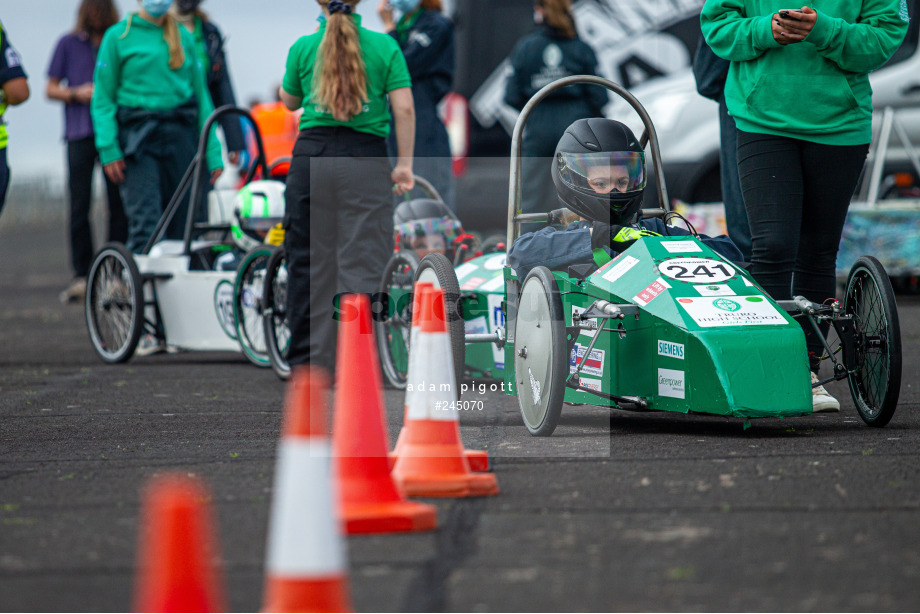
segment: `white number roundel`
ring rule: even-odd
[[[663,261],[658,267],[662,275],[675,280],[691,283],[717,283],[726,281],[736,275],[735,268],[725,262],[698,258],[676,258]]]

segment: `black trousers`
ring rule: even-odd
[[[764,290],[779,301],[798,295],[819,303],[835,296],[836,285],[835,272],[836,259],[849,204],[868,152],[868,145],[836,146],[771,135],[748,133],[738,130],[738,164],[742,190],[752,236],[751,273]],[[808,324],[803,322],[809,353],[823,353],[823,346]]]
[[[90,219],[93,175],[98,156],[93,136],[67,142],[70,206],[70,243],[73,272],[75,277],[85,277],[88,273],[94,253],[93,240]],[[108,206],[108,225],[107,240],[124,243],[127,239],[128,225],[118,187],[104,175]]]
[[[10,171],[7,162],[7,150],[5,146],[4,148],[0,148],[0,214],[2,212],[9,183],[10,175]]]
[[[337,328],[335,300],[337,295],[345,293],[374,293],[378,291],[385,266],[393,250],[393,216],[391,171],[384,138],[341,127],[304,129],[296,142],[286,185],[285,245],[288,270],[287,315],[292,337],[288,357],[290,365],[312,363],[334,372]]]

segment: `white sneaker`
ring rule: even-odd
[[[59,301],[64,304],[80,302],[85,298],[86,290],[86,278],[80,277],[73,279],[66,289],[59,294]]]
[[[838,401],[825,390],[824,385],[813,387],[813,413],[824,412],[836,412],[840,410],[840,405]],[[811,371],[811,381],[813,385],[818,381],[817,375]]]
[[[165,343],[154,335],[150,333],[146,333],[141,336],[134,355],[142,357],[160,353],[167,351]]]

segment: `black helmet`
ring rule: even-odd
[[[559,197],[571,210],[587,220],[615,224],[626,224],[637,213],[641,206],[646,180],[644,152],[637,139],[628,127],[618,121],[602,118],[579,119],[567,128],[557,145],[552,166],[552,177]]]

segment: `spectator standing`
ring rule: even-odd
[[[93,72],[99,47],[105,31],[118,21],[118,12],[112,0],[83,0],[78,10],[77,23],[73,31],[59,38],[48,69],[47,98],[64,102],[64,137],[67,144],[68,182],[70,202],[69,227],[70,250],[73,279],[59,297],[63,303],[83,300],[86,289],[86,278],[94,253],[92,230],[90,220],[93,174],[98,159],[89,107],[93,93]],[[117,185],[105,176],[108,207],[108,241],[125,243],[127,237],[127,221]]]
[[[378,13],[388,34],[398,42],[406,61],[412,82],[412,91],[416,119],[414,172],[431,182],[449,208],[454,209],[454,192],[451,153],[447,132],[438,112],[438,105],[452,87],[455,62],[453,23],[441,13],[441,0],[380,0]],[[396,156],[396,136],[392,132],[388,140],[388,148],[391,158]],[[394,10],[402,16],[394,23]]]
[[[7,32],[0,22],[0,214],[2,212],[9,183],[10,173],[7,161],[7,151],[8,133],[2,117],[9,106],[19,105],[27,100],[30,94],[26,74],[22,66],[22,62],[18,52],[11,46]]]
[[[521,39],[516,45],[510,57],[512,73],[508,76],[504,101],[519,111],[538,90],[555,80],[572,75],[598,75],[598,63],[594,52],[589,45],[578,38],[569,0],[537,0],[534,6],[534,20],[537,25],[537,30]],[[558,200],[551,176],[551,161],[556,145],[569,125],[578,119],[602,116],[602,110],[608,101],[607,89],[599,86],[582,84],[557,90],[534,108],[525,127],[522,145],[522,176],[524,188],[522,195],[522,208],[524,213],[548,212],[558,206]],[[541,227],[527,224],[523,227],[535,229]]]
[[[215,108],[227,105],[237,105],[224,51],[225,40],[218,28],[199,7],[203,0],[175,0],[171,12],[172,16],[193,35],[201,63],[205,70],[208,90]],[[240,153],[246,149],[240,115],[228,114],[218,120],[223,131],[228,153],[228,159],[234,165],[238,164]]]
[[[752,235],[752,275],[775,300],[798,295],[819,303],[834,297],[836,257],[849,204],[866,157],[871,136],[872,101],[868,73],[884,64],[902,42],[908,28],[907,0],[822,0],[820,11],[810,7],[774,12],[777,3],[758,0],[708,0],[701,11],[701,28],[707,42],[716,54],[731,62],[724,91],[728,110],[734,118],[738,129],[738,156],[741,184]],[[804,323],[814,384],[823,348],[822,340]],[[814,387],[814,411],[838,411],[840,404],[821,387]]]
[[[718,102],[720,126],[720,182],[728,235],[740,250],[745,262],[751,261],[751,234],[741,190],[737,156],[737,131],[734,120],[728,112],[724,92],[724,88],[730,62],[716,55],[701,35],[699,40],[693,63],[693,70],[698,93],[703,96]]]
[[[280,96],[288,110],[303,109],[286,186],[285,244],[289,279],[287,303],[291,340],[288,357],[290,365],[313,363],[334,372],[336,335],[333,300],[337,293],[376,293],[386,263],[393,250],[393,192],[400,196],[413,187],[412,160],[415,128],[411,82],[403,53],[392,37],[362,28],[360,16],[353,12],[358,0],[317,0],[325,17],[316,33],[302,37],[289,50]],[[391,169],[385,140],[390,130],[390,106],[393,110],[398,154],[396,166]]]
[[[199,133],[213,109],[194,38],[167,13],[172,0],[142,0],[142,8],[110,28],[103,37],[96,65],[91,111],[97,149],[108,178],[119,185],[129,224],[127,246],[133,253],[141,252],[153,233],[163,212],[195,154]],[[212,184],[222,170],[220,144],[212,133],[206,155]],[[183,238],[188,202],[187,198],[167,228],[166,237],[176,239]]]

